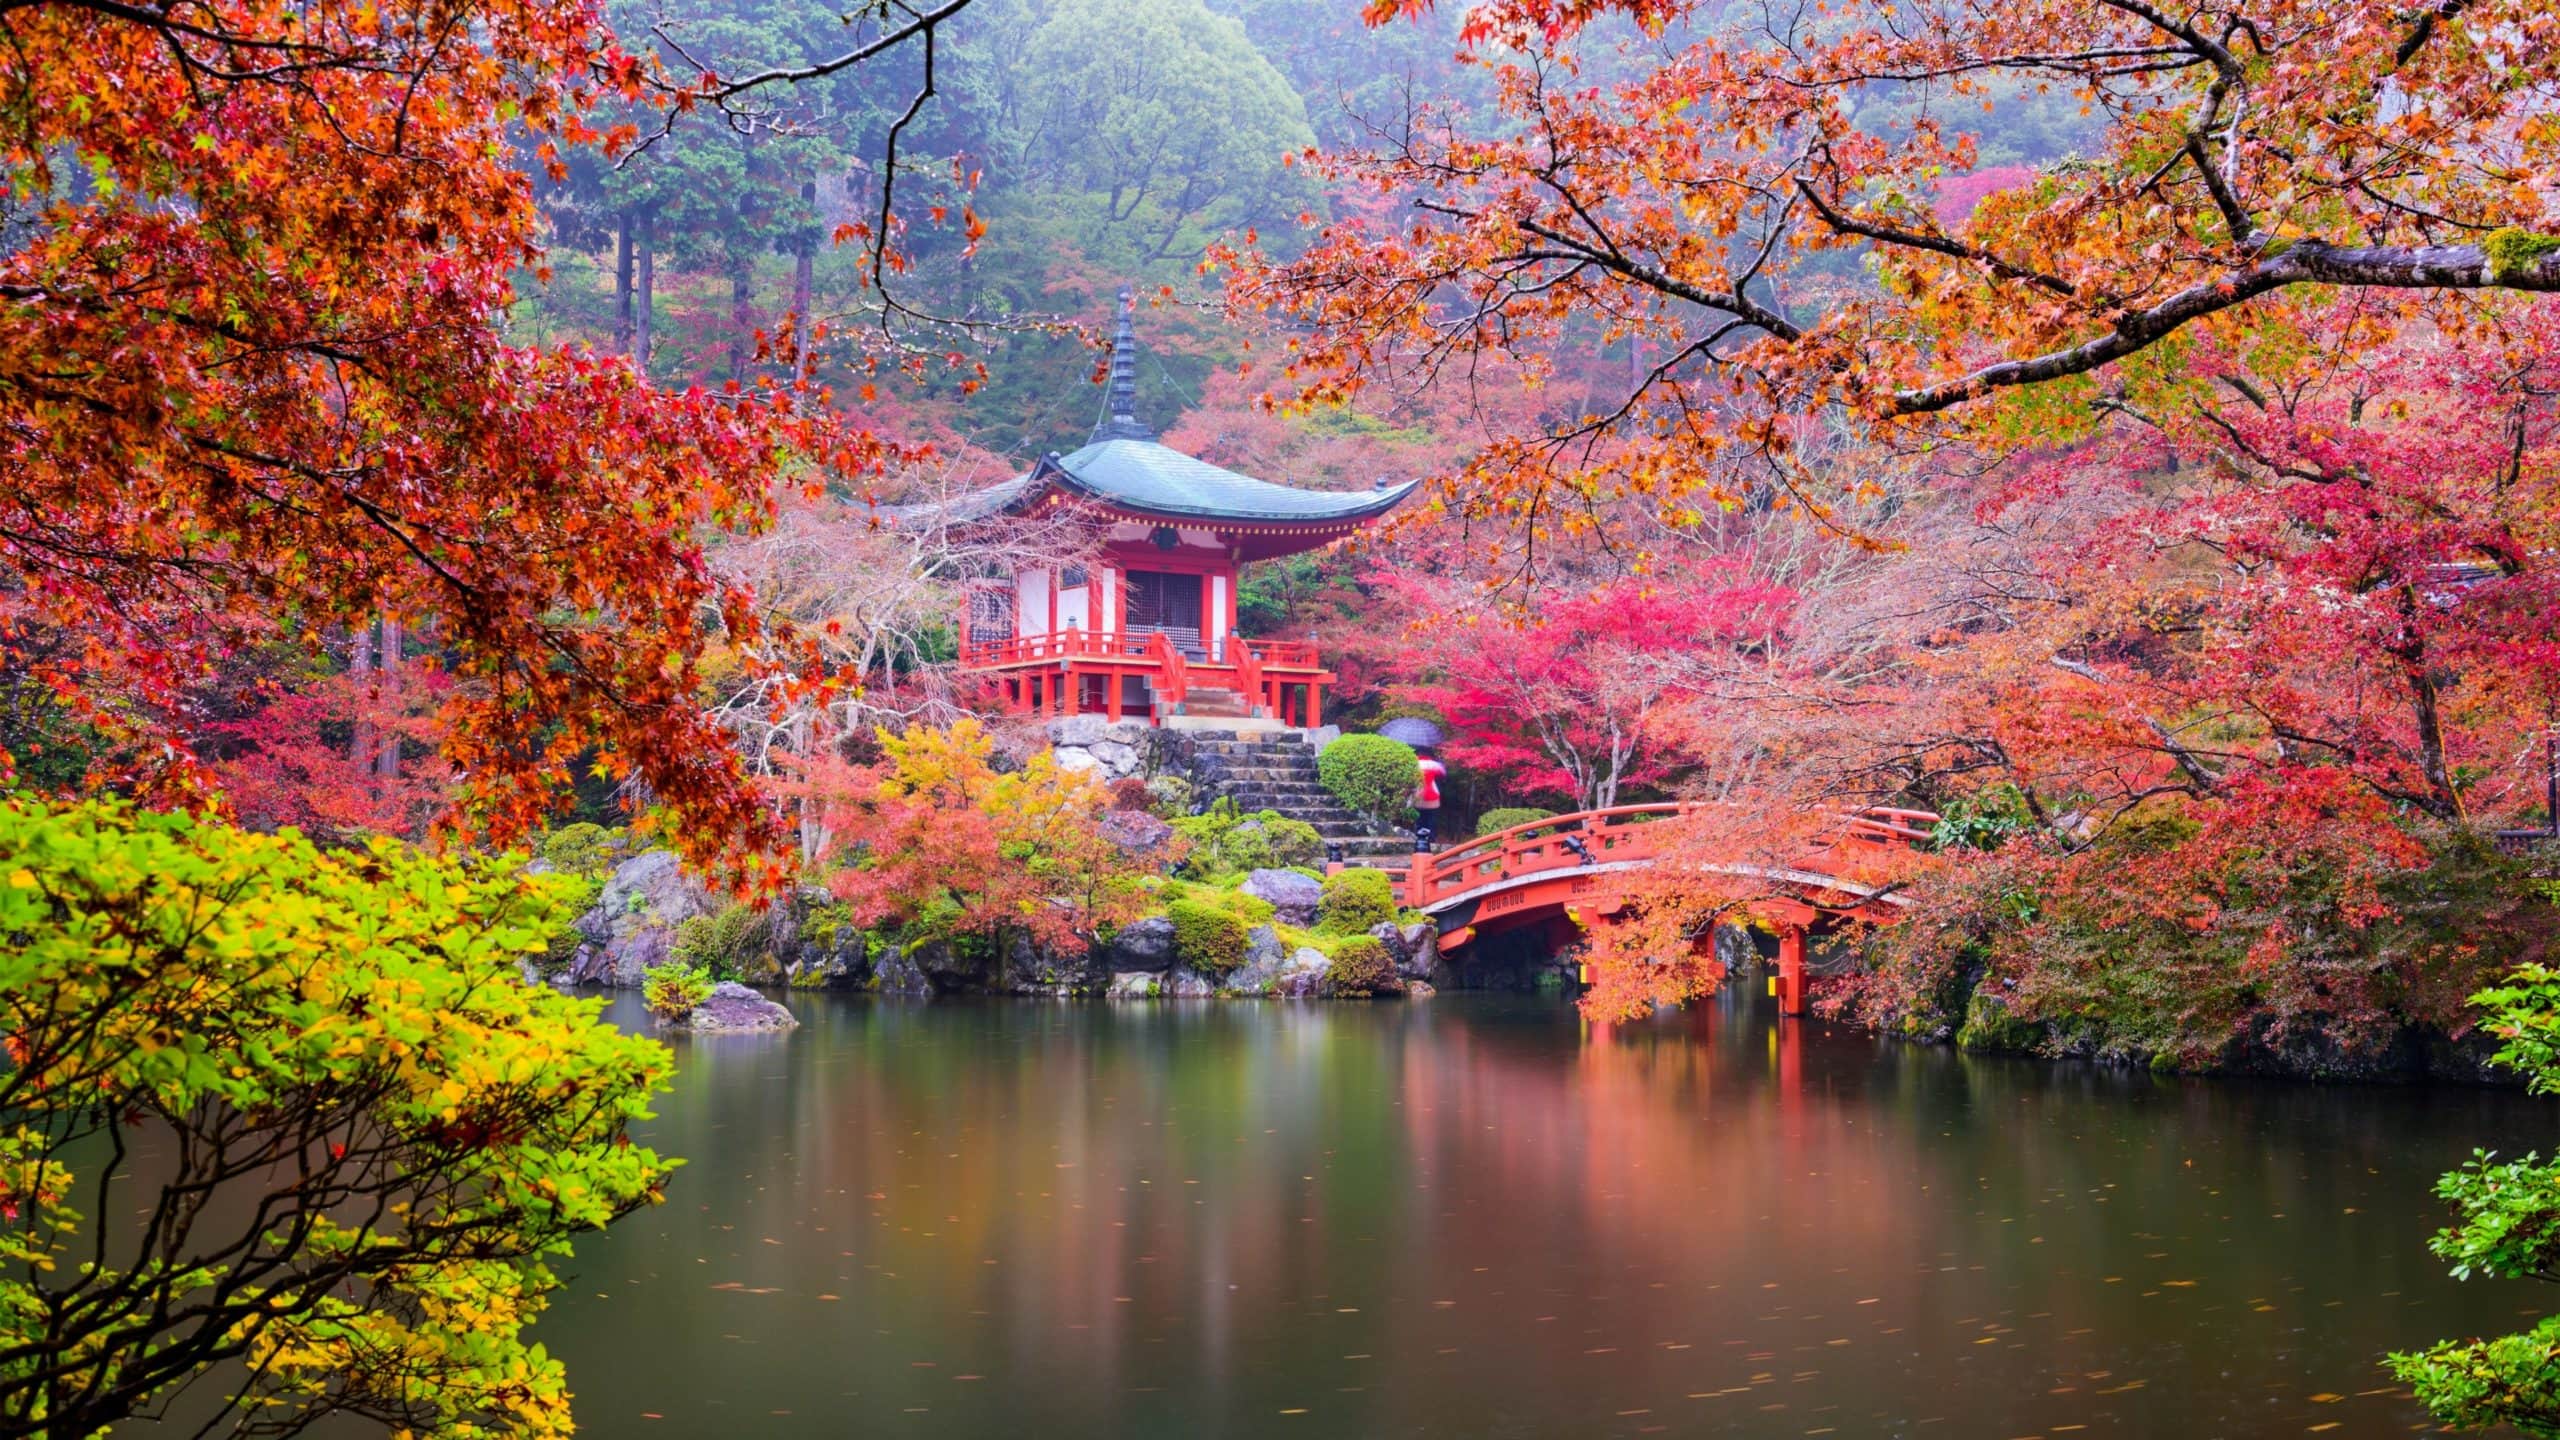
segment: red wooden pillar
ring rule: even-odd
[[[1307,686],[1306,725],[1309,729],[1322,725],[1321,714],[1320,685],[1310,680]]]
[[[1805,1014],[1805,931],[1800,925],[1789,924],[1780,929],[1778,945],[1778,988],[1779,1012],[1782,1017],[1800,1017]]]
[[[1105,711],[1108,721],[1115,724],[1123,719],[1123,677],[1115,670],[1104,675],[1105,697]]]
[[[1082,675],[1070,667],[1061,676],[1064,704],[1063,714],[1071,716],[1080,714],[1082,705]]]

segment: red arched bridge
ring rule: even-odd
[[[1615,807],[1547,818],[1487,835],[1437,854],[1416,856],[1403,881],[1403,904],[1428,914],[1439,928],[1443,954],[1454,954],[1485,935],[1534,927],[1560,930],[1602,923],[1625,906],[1631,873],[1664,863],[1685,829],[1669,822],[1719,808],[1696,802]],[[1760,863],[1687,863],[1698,872],[1759,881],[1766,893],[1744,907],[1750,918],[1770,926],[1778,935],[1776,990],[1782,1015],[1801,1015],[1805,1007],[1805,942],[1809,933],[1853,920],[1882,923],[1899,919],[1905,902],[1872,877],[1891,871],[1894,855],[1925,841],[1939,816],[1920,810],[1873,808],[1841,814],[1838,821],[1795,845],[1789,854]]]

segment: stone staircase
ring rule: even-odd
[[[1235,719],[1248,717],[1248,709],[1242,695],[1233,689],[1194,685],[1189,688],[1184,699],[1182,714],[1194,717]]]
[[[1198,798],[1204,803],[1220,797],[1231,798],[1240,811],[1270,810],[1307,823],[1350,863],[1390,868],[1411,863],[1412,838],[1408,831],[1375,832],[1333,798],[1319,780],[1315,753],[1302,732],[1284,729],[1265,733],[1201,731],[1195,737],[1194,778],[1203,788]]]

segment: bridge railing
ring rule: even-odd
[[[1504,829],[1435,855],[1417,856],[1406,876],[1404,904],[1417,909],[1500,881],[1539,873],[1646,860],[1662,852],[1670,832],[1662,822],[1726,807],[1715,802],[1670,802],[1616,807],[1547,818]],[[1847,813],[1835,841],[1904,847],[1926,841],[1939,816],[1927,811],[1874,807]]]

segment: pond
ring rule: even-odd
[[[1460,993],[1412,1003],[912,1003],[797,996],[798,1032],[677,1041],[681,1073],[645,1138],[688,1160],[664,1204],[582,1244],[538,1337],[568,1364],[585,1436],[1510,1436],[1682,1434],[2000,1437],[2366,1435],[2408,1430],[2425,1419],[2376,1365],[2384,1349],[2519,1325],[2544,1296],[2528,1283],[2451,1283],[2422,1243],[2441,1218],[2431,1179],[2475,1147],[2550,1149],[2553,1105],[2502,1092],[2202,1081],[1949,1053],[1771,1017],[1765,997],[1741,994],[1649,1024],[1595,1032],[1564,1005]]]

